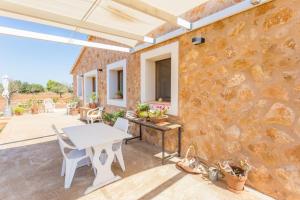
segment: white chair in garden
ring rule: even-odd
[[[115,159],[116,157],[123,171],[125,171],[125,165],[122,152],[122,146],[123,140],[119,141],[117,141],[113,144],[112,149],[115,155]],[[129,122],[127,119],[122,118],[118,118],[115,123],[113,127],[125,132],[126,133],[128,134]]]
[[[76,147],[65,142],[62,135],[53,124],[52,126],[53,130],[55,131],[57,135],[60,148],[63,155],[63,162],[61,172],[61,176],[65,176],[65,180],[64,187],[66,188],[70,188],[76,169],[80,167],[85,166],[90,164],[90,158],[87,154],[85,150],[80,150],[76,149]],[[66,153],[66,149],[70,150]]]
[[[55,104],[52,99],[48,98],[50,99],[44,99],[43,103],[44,105],[45,112],[48,112],[46,113],[50,112],[54,112],[55,108]]]
[[[96,120],[97,122],[97,120],[101,122],[103,121],[102,116],[104,109],[104,107],[97,107],[97,108],[90,110],[87,112],[87,123],[91,123],[92,125]]]

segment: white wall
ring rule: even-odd
[[[98,100],[98,76],[97,69],[96,69],[85,73],[84,76],[84,104],[86,104],[90,103],[90,99],[92,92],[92,77],[95,77],[96,82],[95,87],[96,85],[96,95]]]

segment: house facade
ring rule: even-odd
[[[108,112],[119,109],[134,110],[138,102],[152,102],[162,101],[170,106],[169,114],[184,126],[182,147],[185,152],[190,144],[197,144],[199,156],[211,162],[215,162],[221,159],[238,158],[248,158],[253,165],[253,169],[249,176],[248,184],[272,196],[282,199],[297,199],[300,195],[300,108],[300,75],[299,58],[300,2],[295,0],[290,1],[276,0],[271,2],[192,31],[155,45],[130,53],[124,53],[113,51],[89,48],[84,48],[72,69],[74,91],[84,104],[88,103],[92,91],[97,94],[99,104],[105,107]],[[160,136],[151,130],[145,129],[145,140],[152,144],[160,145]],[[167,148],[173,151],[176,147],[176,134],[171,133],[166,140]],[[192,44],[192,37],[205,37],[205,44],[196,45]],[[118,44],[101,38],[90,37],[90,41],[112,44]],[[194,13],[187,13],[191,18]]]

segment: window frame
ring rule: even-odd
[[[77,75],[77,83],[76,87],[77,91],[76,89],[76,94],[78,98],[83,99],[83,79],[82,75]],[[81,86],[81,91],[79,89],[79,82]],[[79,93],[81,92],[81,96]]]
[[[168,114],[178,116],[179,104],[178,96],[179,90],[179,45],[178,41],[155,49],[153,49],[148,51],[141,54],[140,60],[141,64],[141,94],[140,99],[141,97],[141,102],[155,102],[155,84],[153,84],[155,80],[155,70],[153,70],[154,62],[160,60],[166,59],[167,58],[171,58],[171,96],[170,109],[168,110]]]
[[[127,105],[127,98],[126,75],[127,75],[126,70],[127,63],[126,59],[124,59],[107,65],[107,75],[106,73],[107,79],[107,104],[121,107],[126,107]],[[117,99],[111,98],[112,88],[112,81],[114,80],[111,80],[111,71],[117,71],[119,70],[123,70],[123,98],[121,99]],[[118,88],[118,83],[115,83],[117,86],[117,90]],[[118,82],[118,78],[117,81]],[[118,72],[117,73],[118,75]]]

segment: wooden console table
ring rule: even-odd
[[[175,123],[169,122],[165,122],[157,123],[157,124],[143,120],[139,118],[127,118],[129,121],[139,125],[139,136],[134,137],[126,139],[125,144],[127,144],[129,140],[135,139],[139,139],[142,140],[142,126],[148,127],[157,130],[161,133],[162,139],[162,164],[164,164],[164,160],[167,159],[169,159],[176,156],[180,157],[181,155],[181,143],[182,125]],[[176,129],[178,130],[177,135],[178,133],[178,147],[177,152],[176,152],[165,157],[165,134],[168,130],[169,131],[174,129]]]
[[[80,120],[85,121],[87,120],[87,112],[92,109],[88,107],[79,107],[80,115]]]

